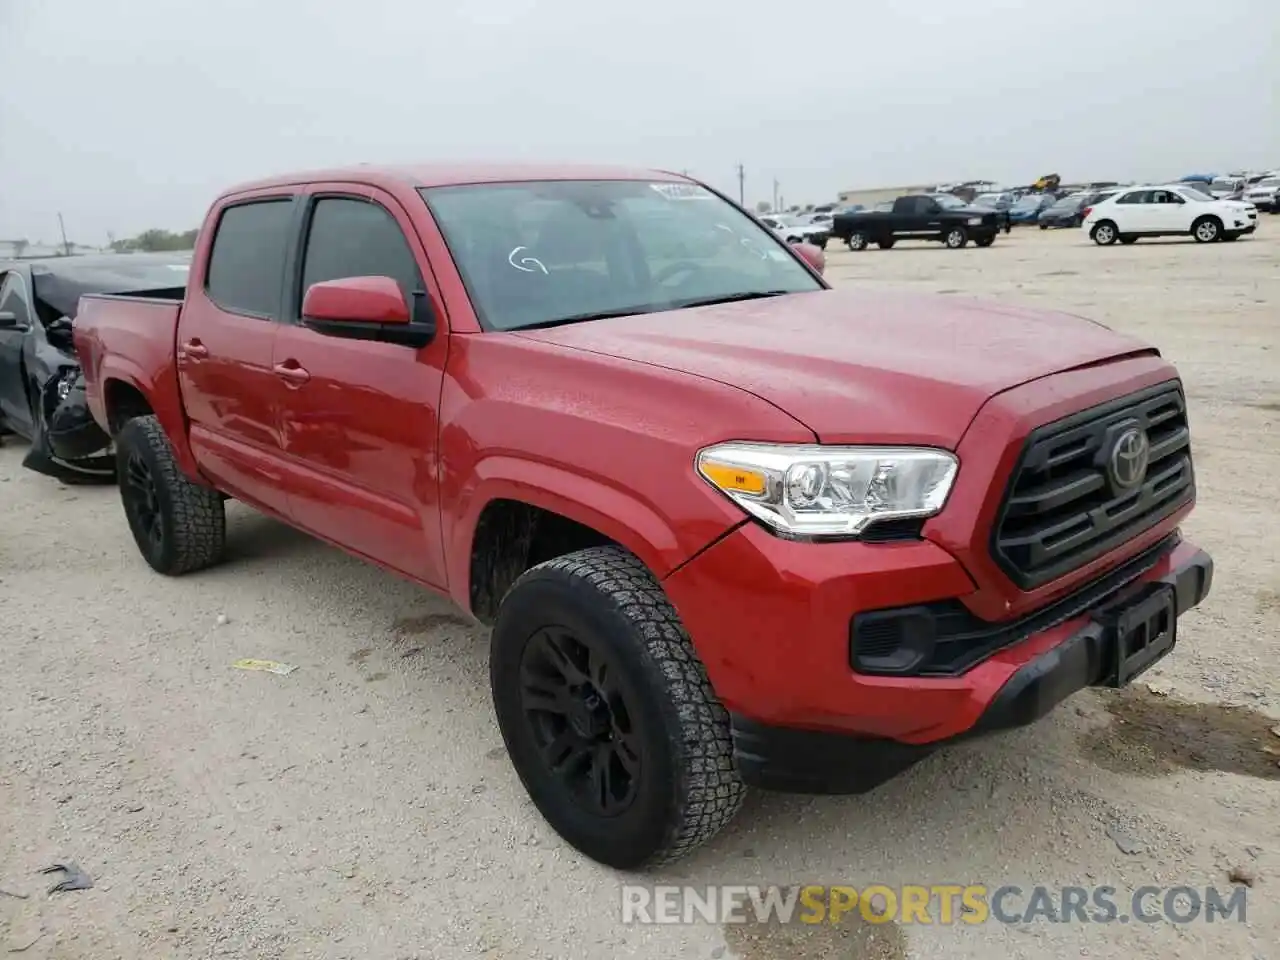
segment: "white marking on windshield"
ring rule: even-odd
[[[524,272],[542,272],[545,276],[549,273],[544,264],[536,258],[531,256],[523,257],[517,262],[516,257],[518,253],[527,249],[525,246],[517,246],[510,253],[508,259],[509,263],[515,268]]]

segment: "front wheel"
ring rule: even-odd
[[[964,247],[968,242],[968,236],[967,231],[960,227],[953,227],[944,235],[944,244],[949,249],[959,249]]]
[[[613,868],[630,869],[677,859],[720,831],[739,810],[746,791],[734,767],[728,714],[716,698],[692,643],[658,582],[635,556],[619,547],[588,548],[539,564],[520,577],[501,603],[491,637],[490,682],[498,723],[513,765],[535,806],[556,832],[584,855]]]
[[[1242,234],[1237,232],[1224,232],[1221,237],[1221,240],[1225,242],[1232,242],[1238,240]]]
[[[1197,242],[1204,243],[1217,242],[1222,236],[1222,223],[1215,217],[1207,216],[1199,219],[1192,226],[1192,235]]]
[[[1107,220],[1099,223],[1092,229],[1091,236],[1095,243],[1099,245],[1109,245],[1115,243],[1118,237],[1118,230],[1113,222]]]
[[[124,511],[137,546],[147,563],[159,573],[174,576],[192,572],[215,564],[222,558],[225,546],[225,513],[223,500],[216,490],[192,482],[181,471],[158,419],[154,415],[129,419],[116,438],[116,469]]]
[[[992,246],[995,240],[995,235],[992,236],[979,238],[974,240],[975,245],[980,248],[987,248]]]

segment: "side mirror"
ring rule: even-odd
[[[407,303],[397,282],[385,276],[359,276],[316,283],[309,287],[304,295],[301,313],[303,324],[318,333],[329,336],[392,343],[417,348],[427,346],[435,337],[436,323],[425,291],[414,291],[412,307]]]
[[[377,276],[345,278],[313,284],[305,293],[302,308],[303,321],[333,322],[367,324],[409,324],[410,314],[399,286],[391,277]]]
[[[795,251],[817,274],[822,275],[825,269],[825,253],[815,245],[807,243],[800,243],[792,245]]]
[[[12,329],[19,326],[18,318],[14,312],[10,311],[0,311],[0,329]]]

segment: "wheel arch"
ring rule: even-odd
[[[477,464],[477,482],[459,501],[463,505],[449,537],[449,582],[452,599],[482,622],[490,623],[508,586],[530,566],[584,547],[615,544],[635,555],[656,578],[661,579],[683,560],[675,532],[659,513],[624,490],[555,466],[505,457],[494,457]]]

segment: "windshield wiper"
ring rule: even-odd
[[[792,292],[787,290],[767,290],[765,291],[751,291],[714,297],[675,301],[669,304],[645,304],[614,310],[577,314],[565,317],[552,318],[511,328],[513,331],[549,328],[576,323],[624,317],[650,313],[660,310],[689,308],[780,296]]]
[[[542,329],[583,322],[624,317],[653,312],[655,308],[652,304],[647,304],[614,310],[577,314],[565,317],[557,317],[518,326],[510,329],[514,331],[534,329]]]
[[[714,297],[692,299],[674,302],[673,306],[678,309],[706,306],[774,297],[788,294],[793,291],[783,290],[767,290],[763,291],[751,291]]]

